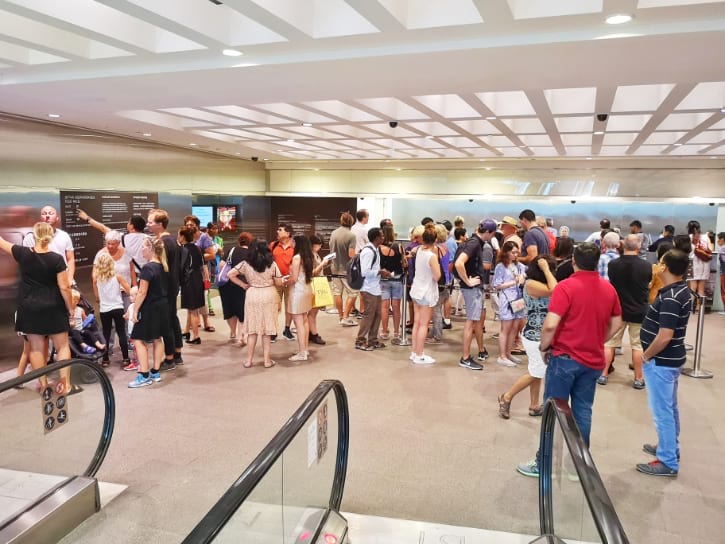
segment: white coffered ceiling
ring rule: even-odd
[[[47,120],[49,114],[61,115],[54,122],[244,158],[257,157],[274,161],[538,159],[625,157],[633,159],[674,156],[717,157],[725,154],[725,2],[709,0],[192,0],[0,0],[0,112]],[[634,20],[614,27],[603,20],[614,13],[630,13]],[[221,54],[227,48],[243,53],[235,58]]]

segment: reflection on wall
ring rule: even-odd
[[[700,222],[704,231],[716,229],[718,207],[705,204],[691,204],[628,202],[619,201],[615,203],[578,201],[574,203],[517,200],[509,202],[500,201],[460,200],[428,200],[392,199],[393,219],[399,236],[405,236],[410,226],[418,225],[423,217],[429,216],[438,221],[446,219],[452,221],[457,214],[463,216],[469,234],[481,219],[492,218],[499,221],[506,215],[517,218],[522,210],[530,208],[538,215],[553,218],[556,229],[564,224],[570,228],[570,236],[580,241],[599,228],[599,221],[603,218],[610,218],[611,225],[620,227],[622,233],[628,233],[630,221],[637,219],[643,223],[643,231],[649,233],[654,240],[666,224],[672,224],[678,233],[686,233],[686,223],[694,218]]]

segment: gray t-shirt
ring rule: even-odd
[[[331,233],[329,244],[331,252],[334,252],[336,255],[332,262],[331,266],[333,274],[345,274],[347,271],[347,265],[350,260],[349,253],[350,248],[355,248],[356,242],[356,237],[350,228],[340,226]]]

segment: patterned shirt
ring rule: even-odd
[[[672,367],[681,367],[686,361],[685,340],[686,329],[692,306],[692,297],[686,282],[682,280],[661,288],[655,300],[649,307],[641,329],[640,338],[643,350],[647,349],[654,339],[661,327],[674,330],[673,336],[668,345],[659,353],[653,357],[657,366]]]
[[[608,270],[609,263],[613,260],[619,258],[619,252],[614,249],[608,249],[605,253],[601,254],[599,260],[597,270],[600,276],[604,279],[609,279]]]

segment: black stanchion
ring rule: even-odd
[[[407,272],[403,272],[403,291],[401,299],[401,325],[400,341],[399,346],[410,346],[412,343],[408,340],[407,335],[406,329],[407,315],[407,277],[408,279]]]

